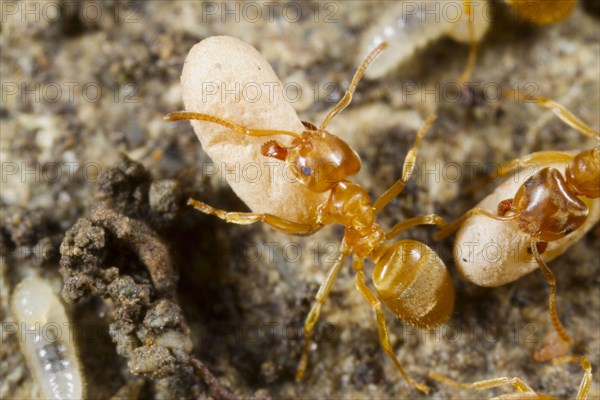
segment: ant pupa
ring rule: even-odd
[[[600,218],[600,146],[579,152],[544,151],[530,154],[501,165],[496,172],[497,177],[513,175],[513,179],[509,179],[475,207],[434,235],[435,239],[443,239],[460,228],[455,240],[453,253],[456,267],[466,279],[478,285],[494,287],[509,283],[537,268],[541,270],[549,286],[548,308],[552,323],[564,346],[555,346],[557,352],[566,351],[572,340],[560,321],[556,308],[556,278],[546,262],[561,254],[597,223]],[[537,97],[523,97],[553,111],[566,123],[580,133],[600,140],[600,133],[595,131],[561,105],[549,99]],[[523,168],[535,170],[523,174]],[[559,354],[545,358],[550,359]]]
[[[384,42],[375,48],[364,60],[356,72],[347,91],[341,100],[328,114],[319,128],[306,122],[302,132],[256,129],[216,116],[193,112],[174,112],[164,118],[169,121],[192,120],[209,122],[227,127],[236,135],[267,137],[274,135],[286,135],[294,138],[289,145],[282,145],[279,141],[265,139],[260,149],[262,156],[284,161],[298,181],[310,191],[324,194],[326,200],[318,206],[306,222],[293,221],[271,213],[248,213],[223,211],[197,200],[191,199],[187,202],[203,213],[216,216],[228,222],[239,224],[249,224],[261,221],[281,231],[292,234],[311,234],[326,225],[335,223],[346,227],[338,258],[330,268],[316,295],[315,300],[305,320],[303,352],[296,373],[296,380],[301,381],[307,367],[311,338],[319,317],[321,309],[345,260],[352,255],[356,287],[375,313],[381,345],[406,381],[413,387],[423,392],[428,392],[428,387],[415,381],[404,371],[391,345],[383,311],[383,303],[399,318],[417,327],[431,329],[447,321],[452,313],[455,296],[451,278],[445,265],[435,252],[423,243],[413,240],[403,240],[389,244],[385,243],[407,229],[419,225],[445,226],[443,219],[433,214],[408,219],[397,224],[386,233],[376,220],[377,214],[403,190],[414,169],[418,146],[436,116],[430,116],[417,133],[415,141],[405,158],[401,177],[373,203],[364,187],[345,179],[361,170],[361,161],[357,153],[342,139],[326,131],[330,121],[350,104],[353,94],[366,68],[388,45]],[[373,281],[375,292],[366,285],[364,263],[369,256],[374,261]]]
[[[492,399],[503,400],[554,400],[555,397],[542,393],[537,392],[530,386],[521,379],[516,377],[511,378],[507,377],[494,378],[470,383],[462,383],[453,380],[440,374],[430,371],[429,376],[434,379],[450,386],[469,389],[481,390],[485,390],[507,385],[513,385],[519,392],[499,396]],[[553,361],[554,365],[570,362],[571,363],[579,363],[584,372],[575,400],[586,400],[592,383],[592,369],[590,361],[586,357],[568,356],[555,358]]]
[[[41,389],[44,398],[53,399],[81,399],[84,395],[84,381],[74,342],[69,331],[71,326],[63,305],[49,284],[43,279],[36,277],[28,277],[19,283],[12,294],[12,309],[18,324],[21,348],[31,372]]]

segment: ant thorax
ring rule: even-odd
[[[342,181],[332,188],[330,196],[323,209],[323,219],[328,222],[337,223],[349,228],[353,228],[362,236],[368,235],[375,222],[375,214],[373,210],[370,198],[366,190],[359,185],[348,181]]]
[[[577,194],[565,180],[559,171],[554,168],[544,168],[527,180],[519,189],[514,198],[514,207],[518,217],[519,228],[531,235],[537,237],[543,241],[553,241],[564,237],[580,227],[585,221],[589,212],[588,207],[578,198]]]

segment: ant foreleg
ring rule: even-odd
[[[565,123],[582,134],[588,136],[598,139],[600,139],[600,132],[596,131],[566,108],[562,105],[548,98],[527,95],[522,93],[518,90],[512,89],[504,89],[502,93],[507,93],[514,92],[517,98],[526,102],[533,102],[542,107],[550,110]]]
[[[496,220],[501,221],[509,221],[517,218],[518,214],[515,214],[507,217],[503,216],[499,216],[492,213],[486,210],[479,208],[473,208],[462,215],[462,216],[433,235],[435,240],[443,240],[459,228],[465,220],[474,215],[483,215]]]
[[[540,151],[514,159],[502,164],[489,173],[488,176],[481,181],[470,186],[464,192],[468,194],[477,192],[498,178],[503,177],[521,170],[531,170],[530,175],[539,171],[544,165],[548,165],[554,163],[563,163],[567,164],[572,160],[574,156],[568,152],[554,151]]]
[[[401,178],[398,180],[375,201],[373,208],[376,213],[380,212],[387,204],[402,192],[407,182],[410,178],[414,170],[417,154],[417,150],[422,138],[433,123],[437,117],[435,114],[431,114],[420,128],[417,134],[412,148],[408,152],[403,163],[402,174]]]
[[[471,3],[471,0],[464,0],[464,10],[467,17],[467,23],[470,45],[468,59],[465,68],[458,81],[458,84],[461,85],[468,81],[470,78],[474,69],[477,57],[477,52],[478,48],[475,33],[473,10]]]

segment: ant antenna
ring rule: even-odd
[[[346,108],[351,101],[353,94],[367,67],[380,55],[382,51],[388,47],[388,42],[383,42],[376,46],[361,64],[357,70],[352,80],[349,88],[341,100],[327,115],[320,128],[324,130],[334,117]]]

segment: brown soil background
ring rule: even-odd
[[[271,22],[264,3],[252,3],[264,11],[261,20],[240,11],[227,17],[220,2],[213,16],[204,2],[38,2],[37,14],[21,16],[23,3],[16,3],[17,14],[9,14],[3,1],[0,62],[3,97],[0,105],[2,180],[2,245],[0,315],[3,322],[13,321],[9,305],[10,292],[25,275],[39,273],[60,289],[58,248],[66,231],[97,202],[98,172],[107,170],[124,153],[144,166],[155,179],[175,179],[199,199],[225,210],[245,210],[220,177],[202,174],[208,160],[189,125],[163,122],[163,115],[182,108],[179,78],[187,51],[202,38],[225,34],[235,36],[258,48],[284,82],[296,82],[303,91],[294,106],[303,120],[319,123],[346,88],[357,64],[356,56],[362,33],[390,3],[375,1],[274,3]],[[354,287],[352,268],[343,268],[321,315],[317,350],[312,353],[305,381],[296,385],[293,377],[301,346],[297,334],[342,234],[340,227],[329,227],[310,237],[291,237],[259,224],[242,228],[182,209],[176,224],[159,232],[172,253],[179,280],[176,294],[190,330],[195,353],[235,395],[258,395],[279,398],[425,398],[408,387],[380,348],[373,314]],[[489,101],[476,89],[472,100],[456,101],[447,96],[406,94],[407,81],[423,88],[450,81],[460,74],[469,51],[466,46],[442,38],[382,80],[361,82],[352,104],[328,128],[348,141],[362,155],[363,171],[354,179],[377,197],[400,176],[401,164],[422,118],[434,109],[440,118],[426,137],[418,157],[427,166],[472,163],[501,162],[536,151],[584,149],[594,145],[546,111],[514,101]],[[551,327],[546,307],[547,285],[538,271],[500,288],[481,288],[462,280],[453,266],[450,241],[433,243],[429,227],[404,234],[432,245],[451,269],[457,293],[455,312],[449,324],[431,333],[415,331],[385,311],[394,350],[410,375],[432,386],[431,398],[486,398],[495,393],[513,392],[512,387],[483,393],[445,387],[425,377],[429,368],[465,382],[500,376],[519,376],[537,390],[562,398],[573,398],[582,374],[580,367],[536,362],[530,357]],[[600,126],[600,31],[598,2],[580,1],[567,21],[542,28],[517,21],[503,10],[481,43],[474,80],[507,86],[537,84],[541,95],[558,100],[597,130]],[[600,398],[600,278],[598,272],[600,229],[597,225],[579,242],[550,265],[558,279],[558,310],[574,339],[573,353],[586,355],[592,362],[595,376],[590,398]],[[108,335],[112,303],[91,297],[67,307],[74,323],[101,327],[96,341],[78,340],[90,398],[105,398],[124,393],[140,381],[129,372]],[[381,224],[388,227],[404,218],[435,212],[452,220],[474,205],[485,193],[463,193],[472,180],[414,177],[402,195],[381,214]],[[36,390],[14,336],[2,329],[0,398],[30,398]],[[149,378],[142,382],[140,398],[165,396]],[[49,176],[48,165],[58,165],[62,177]],[[17,176],[7,174],[9,165],[17,167]],[[62,14],[55,18],[52,6]]]

